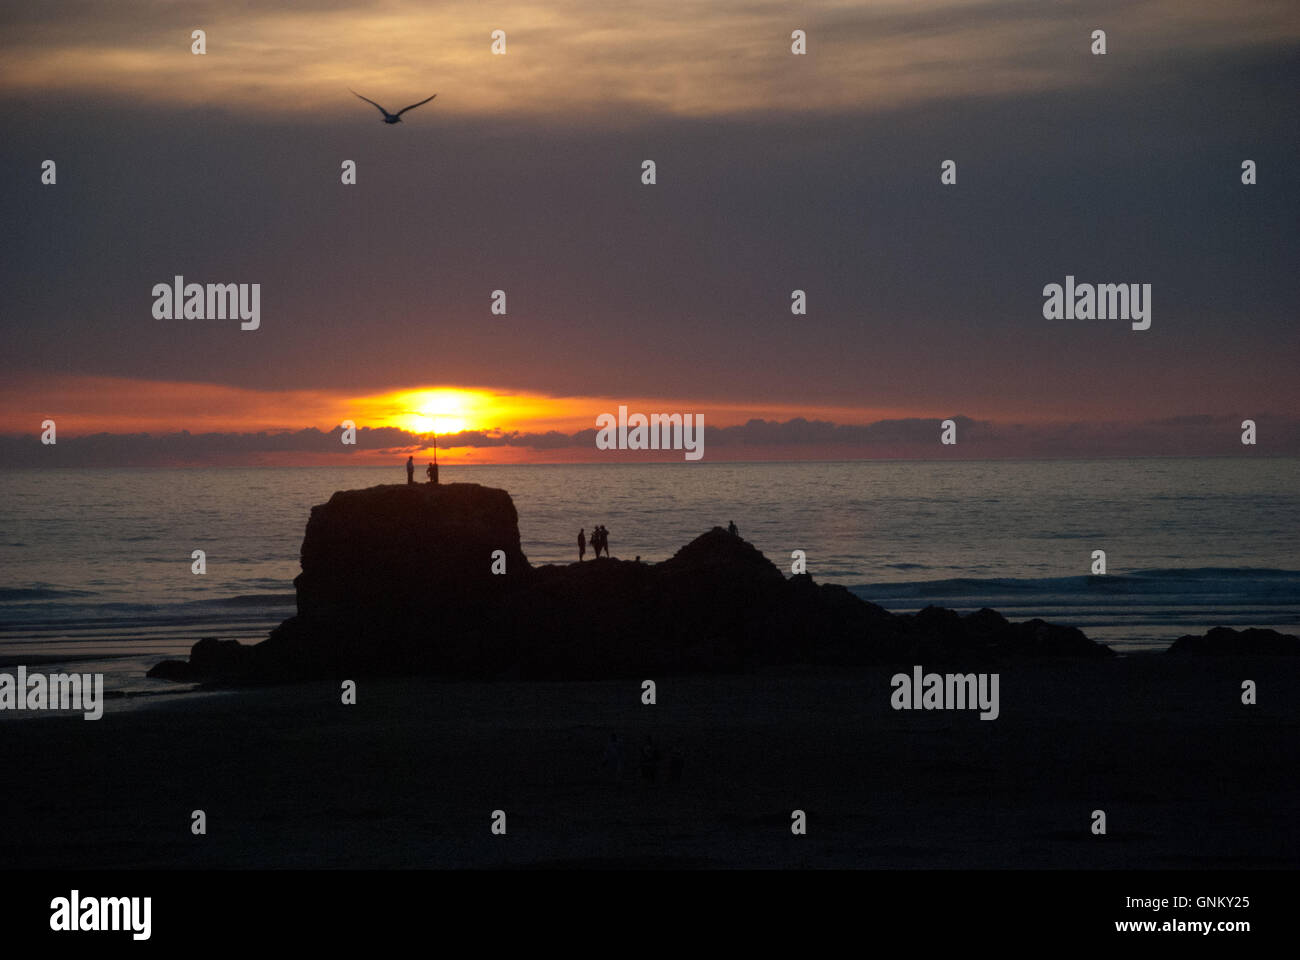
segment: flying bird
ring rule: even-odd
[[[395,113],[390,113],[380,105],[374,101],[359,94],[354,91],[350,90],[354,95],[376,107],[383,114],[383,118],[382,122],[389,124],[395,124],[401,122],[401,115],[406,112],[430,101],[436,97],[437,93],[426,99],[410,105]]]

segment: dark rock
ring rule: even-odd
[[[465,483],[443,485],[389,485],[335,493],[326,504],[312,507],[301,551],[302,572],[295,580],[299,617],[336,623],[373,625],[379,620],[403,621],[414,610],[431,613],[441,605],[470,603],[493,598],[531,570],[521,550],[515,507],[506,491]],[[507,575],[491,573],[493,552],[504,552]]]
[[[1089,641],[1079,630],[1043,623],[1011,624],[991,609],[965,616],[933,606],[911,616],[896,616],[836,585],[818,585],[806,573],[789,578],[750,543],[715,526],[657,565],[608,558],[560,566],[532,567],[520,549],[516,510],[507,492],[471,484],[395,485],[335,493],[326,504],[312,508],[301,553],[302,572],[295,580],[298,612],[256,646],[206,639],[196,645],[188,666],[168,660],[150,674],[175,679],[255,682],[419,672],[454,676],[576,679],[744,669],[778,663],[859,664],[998,658],[1008,656],[1109,656],[1109,649]],[[493,551],[504,552],[506,574],[492,573]]]
[[[1250,628],[1240,632],[1226,627],[1216,627],[1203,636],[1186,635],[1177,639],[1166,652],[1170,654],[1222,656],[1231,655],[1267,655],[1293,656],[1300,655],[1300,637],[1283,633],[1270,629]]]
[[[208,681],[237,680],[247,675],[254,665],[254,647],[244,645],[235,640],[224,640],[208,637],[200,640],[192,648],[189,662],[170,660],[163,661],[153,667],[146,675],[152,678],[187,681]]]
[[[188,661],[170,659],[162,661],[150,668],[146,675],[150,678],[182,682],[189,681],[193,675],[192,664]]]
[[[1006,630],[995,636],[994,647],[1000,654],[1016,656],[1079,657],[1103,657],[1113,655],[1110,649],[1091,640],[1079,629],[1046,622],[1036,618],[1020,623],[1008,624]]]

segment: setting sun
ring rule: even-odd
[[[516,394],[503,394],[478,388],[439,387],[400,390],[375,396],[356,398],[350,402],[350,409],[360,408],[365,421],[373,426],[395,427],[413,433],[449,436],[468,431],[493,431],[526,429],[534,423],[543,422],[550,428],[557,420],[564,422],[574,418],[572,400]]]
[[[447,435],[469,430],[490,429],[496,424],[492,423],[491,395],[485,392],[447,388],[405,391],[378,398],[385,409],[376,412],[386,425],[395,426],[414,433]]]

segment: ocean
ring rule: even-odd
[[[713,525],[737,524],[741,534],[789,574],[792,551],[803,550],[814,580],[839,584],[897,613],[935,604],[967,611],[990,605],[1013,619],[1039,617],[1075,626],[1121,652],[1163,648],[1178,636],[1220,625],[1300,631],[1300,460],[1243,456],[1238,458],[1017,461],[907,461],[442,466],[442,482],[475,482],[509,490],[518,510],[523,550],[533,564],[573,562],[578,529],[606,525],[614,557],[660,561]],[[292,582],[309,510],[338,490],[405,481],[402,459],[391,467],[195,468],[84,470],[0,470],[0,664],[79,662],[77,670],[105,672],[107,689],[131,693],[163,688],[142,675],[157,660],[184,654],[203,635],[256,640],[294,611]],[[1091,576],[1094,550],[1105,550],[1107,575]],[[206,551],[207,574],[190,572],[195,549]]]

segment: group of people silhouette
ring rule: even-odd
[[[652,736],[648,734],[639,752],[639,768],[640,780],[647,785],[653,784],[657,781],[660,758],[660,751]],[[624,761],[623,744],[617,733],[611,733],[606,749],[602,767],[616,783],[621,781]],[[680,782],[684,765],[684,756],[681,739],[677,738],[670,749],[668,770],[669,782],[674,783]]]
[[[578,541],[579,563],[583,560],[589,543],[597,559],[603,552],[606,557],[610,557],[608,543],[608,530],[602,525],[596,525],[589,540],[586,535],[585,528],[579,530]],[[425,470],[428,484],[438,484],[438,464],[434,461],[430,461]],[[408,457],[406,464],[407,483],[412,486],[415,482],[414,478],[415,468],[413,455]],[[738,530],[733,520],[728,524],[728,532],[734,536],[738,536]],[[641,561],[638,555],[637,562]]]
[[[608,538],[608,530],[602,525],[597,525],[593,530],[590,540],[585,536],[585,528],[580,530],[578,537],[579,562],[582,562],[589,541],[596,559],[601,555],[602,550],[607,558],[609,557]]]
[[[438,466],[436,462],[431,461],[426,468],[427,483],[431,484],[438,484]],[[409,456],[406,465],[407,483],[412,486],[415,482],[414,477],[415,466],[414,465],[413,456]]]

